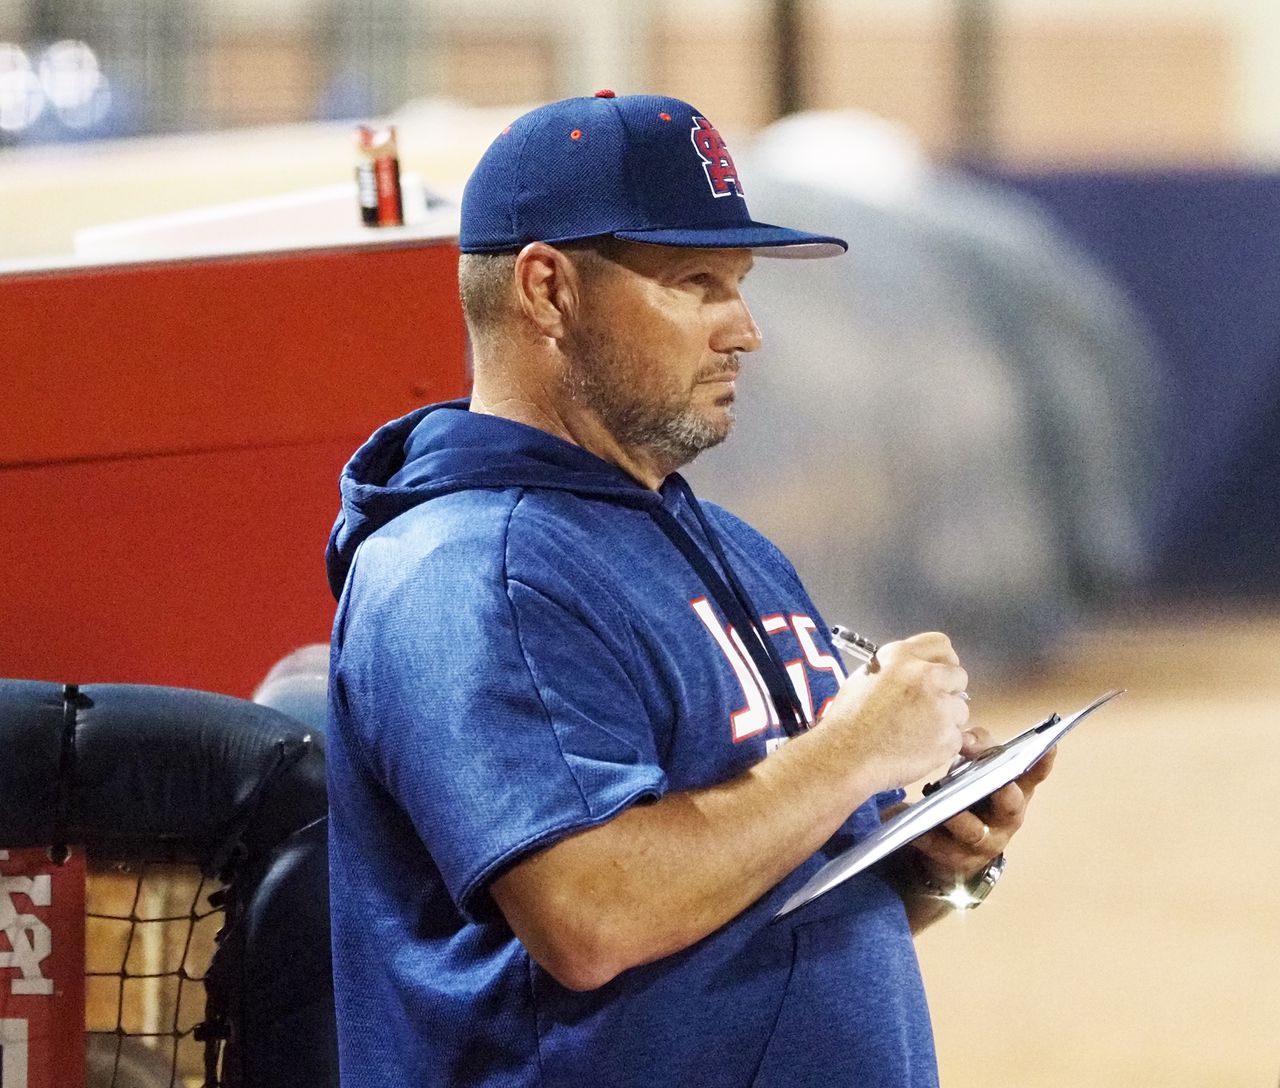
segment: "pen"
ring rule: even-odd
[[[838,648],[868,664],[878,651],[878,645],[873,641],[837,623],[831,629],[832,638]]]
[[[866,664],[870,663],[878,651],[878,644],[842,625],[836,624],[831,627],[831,636],[837,647]],[[966,702],[970,701],[969,693],[963,692],[956,693]]]

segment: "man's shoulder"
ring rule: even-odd
[[[699,499],[699,504],[703,510],[720,531],[738,535],[758,538],[764,541],[768,539],[764,534],[742,518],[713,500],[705,499]]]
[[[574,566],[591,565],[607,551],[604,541],[613,525],[636,520],[637,512],[564,491],[514,486],[506,488],[475,488],[443,494],[410,509],[376,530],[362,545],[360,563],[364,575],[400,582],[419,580],[429,572],[439,585],[479,578],[498,584],[510,573],[557,569],[570,560]]]
[[[794,569],[790,561],[776,544],[761,531],[717,503],[707,500],[700,500],[700,504],[722,538],[727,538],[754,555],[767,561],[780,564],[794,574]]]
[[[424,553],[454,541],[467,547],[489,539],[500,540],[505,533],[513,510],[521,499],[521,488],[475,488],[455,491],[433,497],[405,510],[370,534],[365,545]]]

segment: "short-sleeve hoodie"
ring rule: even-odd
[[[583,993],[564,988],[530,958],[488,895],[491,881],[524,856],[667,794],[725,782],[765,758],[786,735],[737,624],[725,613],[722,577],[736,582],[779,658],[803,715],[815,722],[844,674],[825,626],[789,563],[767,539],[717,506],[701,507],[678,475],[653,492],[584,450],[538,430],[451,402],[419,410],[380,429],[352,459],[341,480],[343,507],[328,548],[330,583],[340,600],[334,627],[328,740],[332,917],[340,1058],[344,1088],[458,1086],[568,1088],[924,1087],[937,1084],[932,1032],[902,901],[876,874],[864,874],[775,923],[780,904],[829,857],[879,825],[878,798],[867,799],[821,850],[739,916],[692,946]],[[699,547],[703,575],[673,541],[672,521]]]

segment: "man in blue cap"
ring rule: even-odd
[[[676,98],[600,94],[535,109],[500,133],[470,178],[463,200],[459,281],[475,360],[472,398],[421,409],[380,429],[347,465],[328,562],[338,602],[330,689],[331,873],[338,1016],[343,1085],[632,1086],[936,1085],[938,1072],[911,933],[943,913],[940,889],[987,886],[1048,762],[874,872],[864,873],[775,923],[777,908],[829,858],[875,828],[909,783],[986,740],[967,726],[966,675],[947,637],[929,632],[883,646],[869,666],[847,677],[818,612],[789,563],[767,540],[721,508],[700,504],[677,470],[729,434],[741,358],[761,344],[740,287],[756,256],[832,256],[844,241],[752,221],[731,152],[708,119]]]

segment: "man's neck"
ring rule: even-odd
[[[581,448],[618,467],[649,489],[656,491],[673,469],[659,465],[648,450],[632,450],[621,444],[594,415],[569,406],[552,404],[540,397],[509,391],[486,389],[478,380],[471,396],[470,411],[498,416],[544,431]]]

